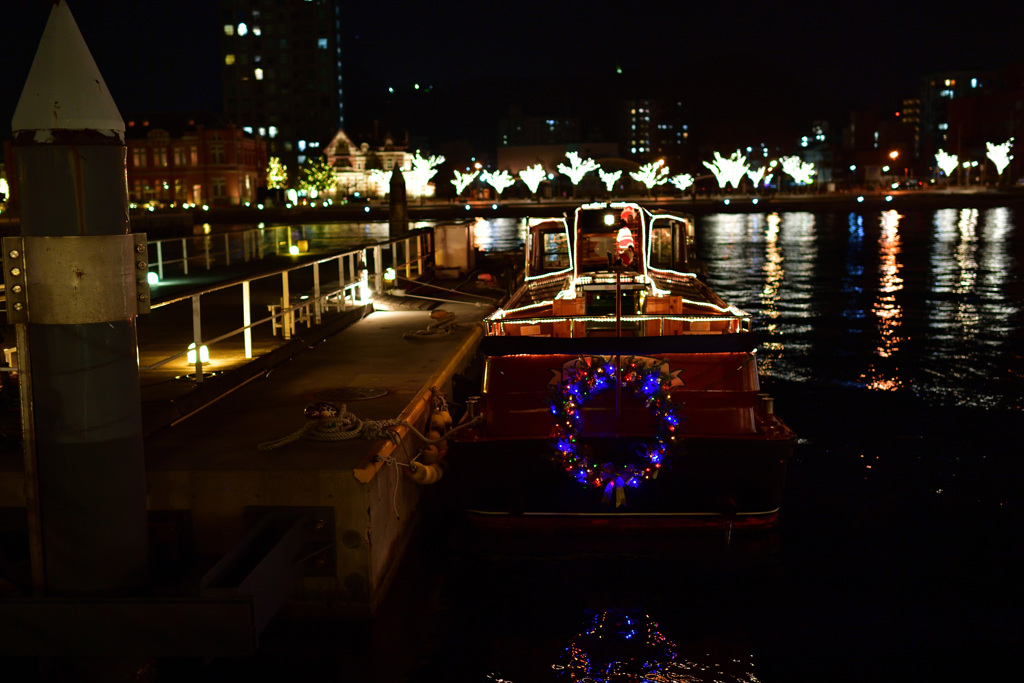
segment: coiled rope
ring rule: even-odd
[[[402,426],[407,428],[426,444],[436,444],[446,439],[457,430],[480,424],[483,420],[481,415],[450,430],[439,439],[429,439],[407,421],[395,419],[381,420],[362,420],[347,410],[347,406],[343,404],[340,408],[328,403],[318,403],[307,406],[305,413],[308,422],[291,434],[276,440],[262,443],[256,447],[260,450],[273,450],[302,439],[325,442],[343,441],[359,438],[370,440],[386,439],[398,446],[400,437],[393,427]]]

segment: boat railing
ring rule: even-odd
[[[752,319],[747,316],[713,316],[665,314],[621,315],[620,325],[625,325],[627,332],[639,336],[707,335],[752,332]],[[585,337],[597,326],[614,322],[614,316],[575,315],[515,318],[491,318],[486,321],[488,334],[494,336],[524,336]]]

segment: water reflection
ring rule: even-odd
[[[526,224],[523,220],[512,218],[476,218],[472,226],[473,247],[484,252],[509,252],[521,250],[525,243],[527,229]]]
[[[670,683],[697,683],[701,681],[742,682],[752,683],[758,680],[753,671],[753,656],[746,654],[738,656],[734,653],[707,652],[707,648],[681,648],[664,636],[658,623],[642,610],[611,608],[592,615],[582,632],[572,639],[561,661],[551,666],[558,680],[598,683],[618,681],[644,681]]]
[[[900,275],[902,265],[899,260],[901,245],[899,223],[902,216],[893,209],[881,214],[881,229],[878,241],[879,249],[879,274],[878,295],[872,306],[872,313],[876,319],[879,335],[875,355],[884,359],[891,359],[898,350],[901,339],[897,333],[902,323],[903,310],[897,301],[897,293],[903,289],[903,281]],[[887,364],[885,369],[872,361],[867,372],[860,377],[867,389],[893,391],[904,385],[897,373],[897,367],[894,363]]]

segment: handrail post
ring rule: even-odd
[[[403,254],[405,261],[405,273],[406,279],[411,279],[411,268],[412,264],[411,249],[412,238],[406,238],[403,242]]]
[[[423,236],[418,232],[416,235],[416,241],[412,244],[416,245],[416,275],[418,279],[423,273]]]
[[[375,267],[374,280],[374,291],[380,294],[383,290],[383,247],[379,244],[373,247],[374,253],[374,263]]]
[[[188,257],[187,238],[182,238],[182,258],[184,273],[186,276],[189,274],[188,269]]]
[[[288,341],[291,337],[294,325],[293,313],[290,309],[289,276],[289,271],[285,270],[282,273],[282,322],[283,338]]]
[[[252,359],[252,343],[251,314],[250,281],[245,279],[242,283],[242,316],[244,329],[243,334],[245,359]]]
[[[157,267],[158,275],[161,281],[164,279],[163,261],[162,248],[162,241],[156,241]]]
[[[206,269],[208,272],[211,268],[211,257],[210,250],[211,240],[210,236],[205,236],[203,239],[203,244],[205,253]]]
[[[203,380],[203,368],[201,356],[202,339],[201,322],[200,294],[196,294],[191,297],[192,301],[193,323],[193,338],[195,354],[195,373],[196,381],[201,383]]]
[[[338,277],[342,295],[342,300],[346,306],[347,304],[347,285],[350,284],[346,281],[345,274],[345,260],[348,259],[349,267],[349,271],[353,273],[355,272],[353,264],[353,254],[346,255],[339,255],[338,260]]]
[[[319,263],[315,261],[312,265],[313,269],[313,281],[314,303],[314,321],[317,326],[321,323],[321,312],[322,304],[320,296],[320,284]]]
[[[230,233],[225,232],[224,237],[225,259],[225,266],[230,266],[231,261],[230,258]]]

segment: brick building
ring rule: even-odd
[[[268,160],[264,140],[209,114],[180,114],[139,114],[125,117],[127,156],[128,190],[130,201],[137,203],[155,202],[161,205],[204,204],[215,205],[237,205],[256,201],[258,189],[264,185]]]

